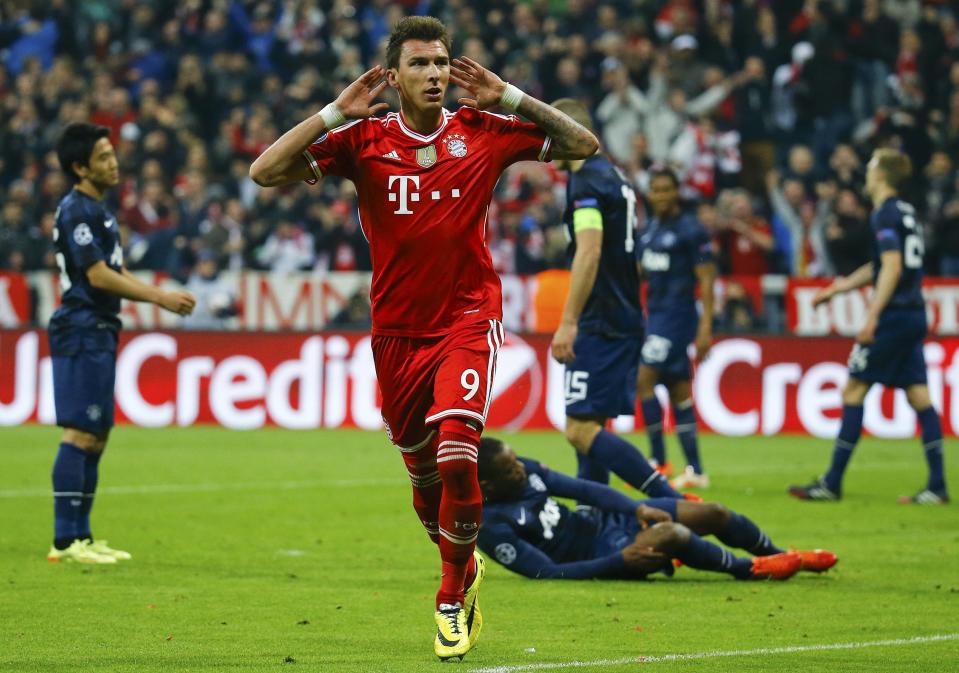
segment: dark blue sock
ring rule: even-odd
[[[54,541],[57,548],[66,548],[78,535],[78,520],[83,501],[83,487],[86,452],[73,444],[61,443],[53,466],[52,475],[54,502]]]
[[[692,398],[673,406],[676,431],[687,463],[698,474],[702,474],[697,435],[697,423]]]
[[[773,544],[768,536],[753,522],[749,518],[737,513],[731,513],[730,520],[724,529],[715,535],[724,545],[745,550],[756,556],[766,556],[783,552],[784,550]]]
[[[92,509],[98,480],[98,467],[102,452],[92,452],[86,452],[84,469],[83,498],[78,520],[78,537],[93,540],[90,525],[90,513]]]
[[[638,449],[623,439],[605,430],[601,430],[591,444],[589,451],[590,457],[634,487],[652,497],[663,497],[682,498],[681,494],[674,490],[665,479],[654,470]]]
[[[604,484],[608,484],[609,480],[609,470],[597,461],[591,459],[589,455],[576,451],[577,463],[578,467],[577,472],[577,477],[581,479],[592,481]]]
[[[943,455],[943,438],[939,416],[934,407],[930,407],[917,413],[920,425],[922,442],[929,471],[927,489],[938,492],[944,492],[946,488],[944,476]]]
[[[685,565],[697,569],[728,573],[740,579],[746,579],[751,576],[752,560],[747,558],[740,558],[723,548],[700,537],[694,533],[690,532],[690,538],[687,544],[678,552],[676,557]]]
[[[666,456],[662,428],[662,409],[658,399],[655,397],[641,400],[641,409],[650,445],[651,457],[661,465],[666,463]]]
[[[839,433],[835,443],[830,467],[825,476],[826,483],[832,492],[840,493],[843,476],[853,451],[861,436],[863,416],[863,406],[843,405],[842,418]]]

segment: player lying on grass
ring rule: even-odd
[[[719,504],[664,498],[636,501],[609,487],[552,471],[536,461],[518,457],[505,442],[485,436],[481,441],[478,464],[480,484],[485,503],[478,543],[481,550],[515,572],[535,579],[640,578],[659,571],[671,572],[673,558],[692,568],[727,573],[739,579],[787,579],[801,569],[820,573],[834,566],[838,559],[829,551],[784,551],[749,519]],[[727,546],[749,551],[753,558],[736,556],[722,547],[703,539],[700,535],[713,535]],[[571,511],[553,497],[571,498],[594,508]]]

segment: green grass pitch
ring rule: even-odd
[[[44,558],[51,536],[50,469],[59,435],[56,428],[26,427],[0,431],[0,671],[192,672],[203,671],[419,672],[443,669],[432,653],[432,602],[438,579],[438,557],[413,514],[403,463],[382,434],[353,431],[295,432],[272,430],[242,433],[213,428],[147,430],[118,427],[101,467],[101,490],[93,513],[94,532],[135,556],[114,568],[48,564]],[[819,473],[826,463],[830,442],[800,438],[728,438],[704,436],[704,459],[714,485],[707,495],[753,517],[779,544],[835,549],[841,564],[823,576],[804,574],[786,583],[749,583],[681,568],[675,578],[643,582],[573,581],[535,582],[511,574],[492,562],[480,596],[487,625],[477,646],[462,663],[445,664],[460,671],[683,654],[859,643],[951,634],[953,639],[857,648],[745,654],[687,661],[594,664],[542,670],[649,671],[959,671],[959,507],[913,508],[895,505],[895,497],[921,486],[926,471],[918,441],[865,440],[855,454],[841,504],[800,503],[785,496],[785,486]],[[516,450],[569,471],[575,459],[560,433],[532,432],[508,436]],[[946,444],[952,485],[959,483],[957,460]]]

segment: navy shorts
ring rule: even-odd
[[[695,323],[691,332],[687,329],[670,330],[664,327],[650,326],[641,350],[641,364],[657,370],[661,383],[668,383],[679,380],[690,380],[692,375],[688,353],[688,347],[695,337]]]
[[[116,352],[107,350],[81,351],[72,356],[52,356],[52,365],[54,396],[57,424],[62,427],[78,429],[101,437],[106,435],[114,424],[114,392]]]
[[[593,333],[579,333],[573,346],[576,357],[574,361],[566,365],[565,382],[565,394],[566,414],[570,416],[610,418],[623,414],[635,414],[636,378],[639,362],[640,338],[615,338]]]
[[[599,558],[617,553],[634,542],[637,534],[642,530],[635,516],[621,513],[602,513],[598,532],[593,545],[593,558]],[[672,498],[653,498],[639,501],[639,503],[668,512],[675,522],[677,516],[677,500]]]
[[[928,383],[923,350],[923,342],[927,332],[926,316],[924,309],[902,309],[890,308],[881,314],[873,343],[868,345],[856,343],[851,351],[848,362],[850,376],[868,383],[879,383],[889,387],[904,388],[914,385]]]

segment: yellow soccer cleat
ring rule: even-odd
[[[132,555],[128,552],[121,550],[109,547],[106,540],[94,540],[93,542],[89,542],[89,549],[98,554],[115,558],[117,560],[128,560],[132,559]]]
[[[464,610],[467,616],[467,629],[470,647],[474,647],[482,629],[483,621],[478,601],[478,593],[479,587],[485,576],[485,560],[477,550],[473,553],[476,571],[475,578],[464,594]]]
[[[456,656],[461,660],[469,650],[471,646],[466,624],[466,612],[459,603],[451,605],[445,603],[440,605],[440,609],[435,612],[435,619],[437,626],[437,631],[434,643],[434,652],[442,660],[447,660]]]
[[[98,553],[91,549],[88,541],[84,540],[75,540],[68,548],[61,550],[52,547],[48,553],[47,560],[54,563],[65,562],[74,562],[88,564],[113,564],[117,563],[117,559],[113,557]]]

